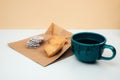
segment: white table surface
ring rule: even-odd
[[[20,54],[12,49],[8,47],[7,43],[20,40],[25,38],[30,37],[35,35],[40,34],[45,32],[45,30],[0,30],[0,80],[120,80],[120,30],[68,30],[74,33],[86,31],[90,31],[99,33],[104,35],[107,39],[107,44],[111,44],[112,45],[116,48],[117,52],[117,54],[115,58],[109,61],[101,60],[97,61],[97,63],[95,64],[87,64],[80,62],[76,59],[74,55],[70,57],[55,63],[50,65],[46,67],[44,67],[38,64],[26,57]],[[111,53],[111,51],[106,49],[105,52],[106,53]],[[104,54],[105,56],[108,54]]]

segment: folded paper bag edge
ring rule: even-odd
[[[69,36],[70,37],[72,34],[72,33],[66,30],[63,28],[58,26],[57,24],[53,23],[50,24],[50,26],[48,27],[47,31],[44,33],[49,35],[59,35],[59,36],[62,36],[66,38],[68,38],[66,36]],[[59,33],[59,34],[58,33]],[[64,33],[64,34],[63,33]],[[62,34],[63,34],[63,35]]]

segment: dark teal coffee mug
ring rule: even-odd
[[[79,60],[83,62],[91,63],[96,62],[96,61],[101,59],[104,60],[110,60],[114,58],[116,54],[116,49],[111,45],[107,45],[106,42],[106,38],[102,35],[97,33],[89,32],[80,32],[82,33],[77,33],[72,35],[71,39],[72,49],[73,52],[77,58]],[[105,48],[110,49],[112,51],[112,55],[108,57],[102,56],[103,52]]]

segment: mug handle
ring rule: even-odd
[[[110,60],[114,58],[116,54],[116,49],[111,45],[106,45],[105,44],[104,49],[107,48],[111,50],[112,52],[112,56],[111,57],[107,57],[101,56],[101,59],[106,60]]]

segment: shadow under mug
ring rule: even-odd
[[[97,33],[89,32],[83,32],[79,33],[73,34],[71,39],[72,49],[73,52],[77,58],[79,60],[83,62],[92,63],[96,62],[96,60],[101,60],[99,59],[106,60],[110,60],[114,58],[116,54],[116,49],[111,45],[107,45],[106,42],[106,38],[102,35]],[[107,48],[111,50],[112,51],[112,55],[108,57],[102,56],[103,52],[105,48]]]

